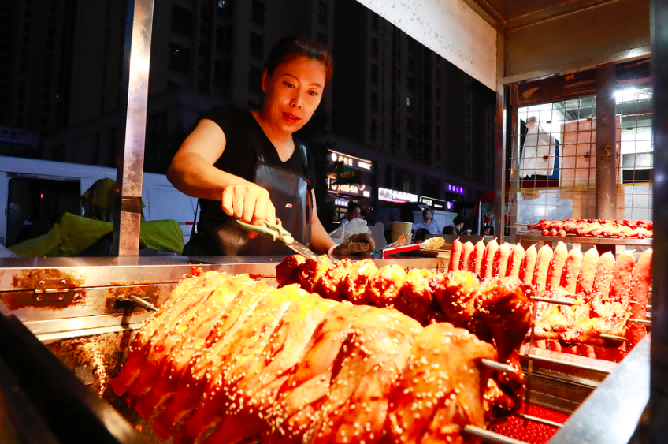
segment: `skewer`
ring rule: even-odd
[[[531,383],[533,376],[533,359],[530,357],[534,354],[534,349],[535,329],[537,314],[537,304],[534,300],[532,304],[531,323],[531,328],[529,344],[529,359],[526,377],[525,382],[525,396],[524,400],[525,410],[525,414],[529,414],[530,397],[531,387]]]
[[[519,355],[530,359],[529,363],[535,360],[557,364],[585,370],[593,370],[604,371],[606,370],[601,370],[593,368],[594,367],[574,363],[562,360],[546,357],[531,354],[523,353]]]
[[[544,424],[559,428],[563,428],[563,424],[548,420],[537,417],[516,412],[515,415],[527,420]]]
[[[646,314],[646,318],[649,319],[651,319],[651,312],[647,312]]]
[[[512,373],[517,373],[517,369],[509,365],[503,364],[500,363],[495,361],[486,359],[482,359],[481,364],[489,368],[496,370]]]
[[[626,341],[626,338],[624,337],[611,335],[605,334],[600,334],[599,337],[605,339],[617,341]]]
[[[554,303],[552,304],[570,305],[568,306],[576,305],[576,302],[571,300],[561,299],[552,298],[536,297],[531,297],[530,300],[539,302]]]
[[[640,324],[644,325],[651,326],[651,320],[635,319],[629,319],[628,323]]]
[[[147,301],[133,294],[130,294],[126,297],[138,306],[148,311],[155,312],[157,311],[157,309],[154,305]]]
[[[487,441],[502,444],[526,444],[525,442],[521,441],[511,438],[471,425],[466,425],[463,430],[466,433],[477,436],[486,440]]]

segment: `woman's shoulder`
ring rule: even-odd
[[[219,105],[208,110],[202,114],[201,118],[213,121],[219,124],[228,122],[236,124],[240,118],[244,118],[250,111],[244,110],[233,104],[227,104],[223,105]]]

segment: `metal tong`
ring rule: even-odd
[[[282,225],[280,219],[276,219],[276,224],[270,224],[266,220],[262,226],[256,226],[237,220],[237,222],[242,228],[255,233],[271,237],[273,241],[280,241],[294,251],[308,259],[312,259],[321,263],[323,260],[317,256],[314,252],[304,245],[296,241],[286,229]]]

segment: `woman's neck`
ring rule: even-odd
[[[274,146],[281,161],[285,162],[291,157],[295,149],[295,145],[292,137],[292,133],[287,133],[278,129],[267,119],[262,111],[252,111],[251,113],[255,118],[267,137]]]

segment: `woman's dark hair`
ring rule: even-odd
[[[330,82],[333,71],[333,60],[326,47],[314,41],[298,35],[288,35],[278,40],[271,49],[266,60],[265,67],[269,75],[273,75],[276,69],[279,65],[288,61],[295,57],[301,56],[315,60],[322,63],[325,67],[326,85]]]
[[[464,222],[461,216],[457,215],[453,220],[453,225],[455,226],[460,224]]]

